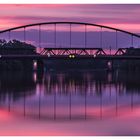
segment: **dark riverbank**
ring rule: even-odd
[[[107,67],[107,61],[91,60],[92,59],[86,60],[88,59],[84,60],[72,59],[74,60],[48,60],[44,61],[45,67],[47,69],[58,69],[56,70],[65,69],[106,69]]]
[[[33,62],[32,61],[24,60],[1,60],[0,63],[0,71],[32,71],[33,69]]]
[[[115,60],[111,61],[107,60],[90,60],[92,59],[86,60],[88,59],[84,60],[80,60],[75,59],[71,60],[48,60],[44,61],[44,63],[45,69],[50,70],[55,70],[72,69],[84,69],[101,70],[118,70],[116,69],[120,70],[129,71],[127,70],[138,71],[140,70],[140,60]]]
[[[138,60],[133,61],[131,60],[112,61],[102,60],[90,60],[92,59],[86,60],[78,60],[74,59],[76,60],[53,60],[35,61],[37,62],[37,66],[36,70],[38,71],[42,71],[43,69],[50,70],[62,70],[71,69],[75,70],[77,69],[81,69],[102,70],[108,70],[115,71],[113,70],[135,71],[139,71],[140,69],[140,61]],[[34,61],[32,60],[0,60],[0,71],[34,71]]]
[[[26,54],[30,55],[32,54],[36,54],[36,47],[30,44],[16,40],[7,41],[5,40],[0,40],[0,55],[22,55]],[[33,61],[31,60],[4,60],[0,59],[0,71],[20,71],[24,70],[25,72],[25,70],[29,71],[33,70]]]

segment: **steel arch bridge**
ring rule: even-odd
[[[7,37],[10,42],[11,38],[11,33],[16,31],[20,29],[20,30],[23,29],[23,40],[26,44],[27,40],[27,33],[28,35],[27,29],[30,27],[38,27],[38,46],[35,47],[38,48],[39,48],[39,52],[38,52],[35,54],[27,54],[21,55],[17,54],[11,55],[13,54],[6,54],[0,55],[1,58],[5,58],[10,59],[14,58],[14,59],[18,58],[29,59],[46,59],[67,58],[85,58],[104,59],[140,59],[140,55],[139,54],[135,55],[126,55],[126,51],[133,47],[134,43],[134,37],[140,40],[140,35],[116,28],[111,27],[103,25],[95,24],[91,23],[79,22],[41,22],[43,23],[38,23],[25,25],[7,29],[5,30],[0,31],[0,35],[7,33],[8,37]],[[42,28],[41,30],[42,25],[53,25],[54,27],[54,42],[53,47],[46,47],[42,48],[40,44],[41,44],[41,34]],[[69,46],[67,47],[59,47],[55,44],[57,44],[56,40],[57,36],[57,26],[59,25],[68,25],[69,27],[69,31],[68,29],[69,35]],[[112,54],[105,50],[104,51],[103,36],[103,29],[108,29],[114,32],[115,34],[115,40],[114,38],[115,44],[115,52]],[[84,42],[82,46],[83,47],[72,47],[72,29],[73,25],[78,25],[83,27],[84,31],[84,39],[83,37]],[[87,42],[87,33],[88,35],[87,27],[90,27],[96,27],[100,29],[99,34],[100,34],[99,41],[100,47],[88,47]],[[127,46],[129,47],[118,47],[118,33],[123,33],[130,36],[130,44]],[[140,51],[138,49],[138,47],[136,51]],[[1,49],[0,47],[0,51],[1,53]]]

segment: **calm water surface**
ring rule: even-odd
[[[88,136],[97,135],[140,135],[140,131],[139,127],[140,123],[140,76],[139,72],[123,72],[117,71],[115,72],[80,70],[71,71],[47,71],[43,73],[39,73],[33,72],[34,73],[24,72],[1,72],[0,75],[0,135],[68,135],[66,136],[75,135],[90,135]]]

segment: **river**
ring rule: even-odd
[[[139,72],[129,72],[121,71],[107,72],[103,70],[63,70],[59,71],[51,70],[47,70],[43,73],[33,72],[1,72],[0,75],[0,135],[13,136],[21,135],[56,136],[102,136],[135,135],[140,135],[140,131],[139,127],[140,123],[140,76]]]

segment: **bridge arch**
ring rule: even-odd
[[[83,25],[94,26],[102,28],[104,28],[116,31],[121,32],[132,35],[133,36],[140,38],[140,35],[127,31],[120,29],[116,28],[103,25],[91,23],[81,22],[63,22],[59,21],[61,22],[43,22],[39,23],[29,24],[25,25],[12,28],[11,28],[4,30],[0,31],[0,34],[6,32],[15,30],[19,29],[24,28],[35,26],[45,25],[54,24],[72,24]]]

